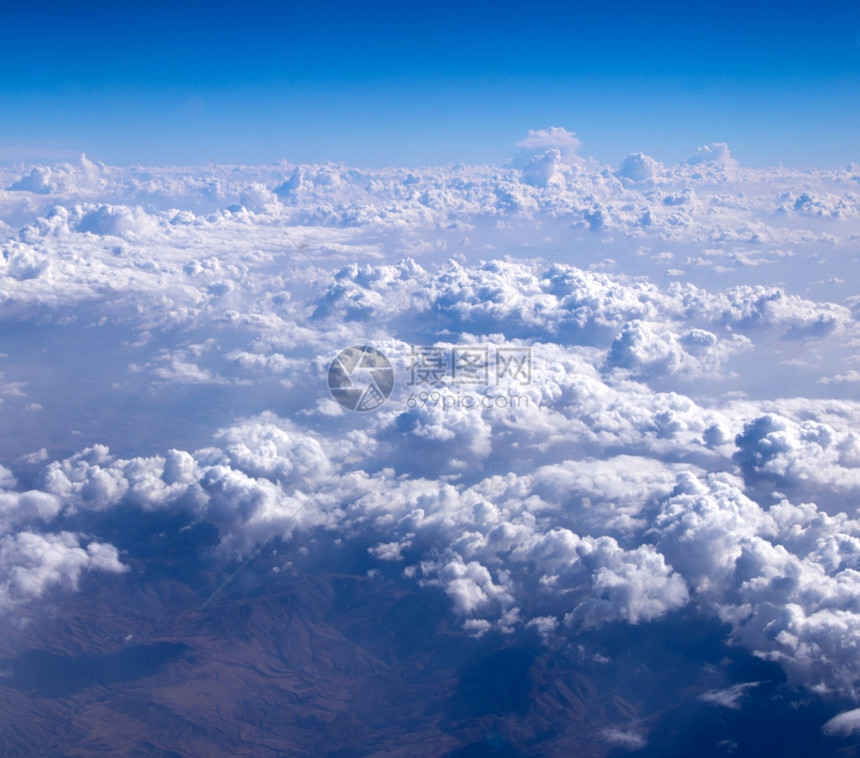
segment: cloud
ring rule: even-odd
[[[851,370],[843,374],[838,374],[831,377],[824,377],[818,380],[818,383],[825,384],[836,384],[849,382],[851,383],[860,382],[860,371],[855,370]]]
[[[619,178],[640,182],[650,181],[662,175],[664,167],[659,163],[646,154],[641,152],[636,152],[628,155],[615,173]]]
[[[697,699],[710,704],[720,706],[732,710],[739,710],[741,706],[741,702],[746,694],[747,690],[760,684],[759,682],[750,682],[735,685],[723,690],[713,690],[700,694]]]
[[[14,535],[0,536],[0,605],[9,608],[26,601],[40,597],[53,587],[58,586],[76,589],[81,576],[86,571],[105,571],[111,573],[121,573],[129,569],[121,563],[116,548],[108,544],[92,541],[83,547],[80,542],[81,536],[65,531],[52,534],[38,534],[24,530]]]
[[[215,436],[224,447],[224,460],[232,467],[252,476],[263,477],[281,483],[296,483],[305,488],[309,488],[329,475],[332,470],[332,463],[321,443],[305,432],[300,432],[265,415],[260,421],[253,421],[224,430]]]
[[[728,582],[747,541],[754,540],[761,531],[768,531],[767,517],[757,505],[740,491],[736,483],[724,474],[711,474],[704,481],[690,473],[680,473],[677,478],[674,488],[661,503],[652,528],[659,549],[669,563],[680,571],[698,594],[721,594]]]
[[[860,709],[855,709],[838,714],[823,725],[822,730],[827,736],[842,737],[848,737],[860,732]]]
[[[76,194],[98,189],[101,185],[102,176],[106,168],[103,164],[89,160],[85,155],[81,155],[78,165],[66,163],[57,164],[51,167],[45,166],[36,166],[11,184],[8,189],[13,192],[27,192],[44,195],[51,194]]]
[[[547,187],[552,184],[564,186],[565,181],[564,172],[567,167],[562,163],[561,152],[556,148],[551,148],[541,155],[532,158],[522,172],[523,182],[535,187]]]
[[[580,159],[573,133],[552,129],[532,133],[519,145],[527,155],[518,169],[487,166],[358,170],[334,164],[230,168],[266,213],[236,204],[236,187],[210,170],[54,166],[3,174],[5,184],[31,183],[0,198],[7,222],[0,263],[1,316],[10,334],[27,334],[4,364],[2,420],[12,429],[29,405],[42,405],[38,429],[20,443],[24,454],[70,438],[69,418],[93,419],[80,449],[13,457],[0,476],[7,603],[35,602],[49,591],[71,591],[86,570],[120,571],[122,562],[99,531],[128,513],[144,520],[169,515],[213,535],[206,569],[228,576],[232,560],[249,556],[290,518],[274,543],[292,561],[296,537],[312,535],[321,560],[353,550],[367,570],[441,592],[465,630],[477,636],[529,628],[550,646],[601,627],[668,623],[686,607],[754,655],[780,663],[793,682],[842,695],[854,694],[858,677],[860,530],[857,521],[860,406],[845,392],[857,336],[857,305],[829,277],[850,260],[845,242],[856,230],[850,173],[737,168],[723,145],[704,147],[691,164],[651,167],[608,201],[641,154],[630,155],[619,171]],[[443,387],[449,399],[419,403],[406,383],[413,345],[449,350],[463,344],[531,351],[532,375],[523,387]],[[372,342],[396,365],[395,393],[378,412],[359,417],[341,410],[326,392],[327,363],[344,347]],[[545,267],[542,261],[594,213],[594,232],[580,235]],[[468,407],[462,401],[514,394],[528,403]],[[729,688],[702,696],[726,707],[742,703],[742,691]],[[327,274],[308,263],[271,223],[273,218]],[[615,744],[644,745],[640,732],[619,728]],[[146,439],[127,434],[130,407]],[[82,382],[84,359],[100,368]],[[66,386],[79,388],[70,411]]]
[[[701,329],[692,329],[680,335],[669,333],[657,334],[644,321],[627,322],[610,347],[605,367],[625,369],[633,376],[644,378],[651,376],[672,375],[700,376],[719,375],[726,359],[733,353],[751,347],[751,341],[738,335],[733,335],[727,340],[720,340],[714,333]]]
[[[539,130],[529,130],[527,136],[515,144],[520,150],[520,156],[529,158],[539,155],[544,155],[551,151],[555,151],[559,159],[569,163],[576,159],[576,152],[581,146],[581,142],[574,132],[570,132],[561,127],[550,127]]]
[[[364,451],[359,469],[337,473],[338,462],[369,438],[354,432],[344,438],[314,435],[270,414],[223,429],[210,447],[191,453],[175,450],[162,457],[121,459],[98,445],[62,461],[43,462],[42,492],[10,495],[3,502],[9,523],[48,525],[60,515],[117,508],[178,509],[218,529],[218,556],[244,557],[291,519],[277,539],[288,541],[297,530],[321,529],[333,539],[367,543],[369,559],[383,569],[389,565],[418,586],[442,588],[465,627],[479,633],[539,625],[545,639],[614,623],[654,623],[690,603],[732,627],[733,637],[758,655],[780,662],[793,679],[844,692],[859,673],[851,641],[860,635],[860,524],[843,514],[827,515],[814,504],[792,505],[787,499],[764,508],[745,493],[742,479],[727,472],[706,472],[691,464],[670,464],[653,457],[571,460],[539,466],[531,477],[515,473],[470,475],[470,482],[444,482],[416,474],[424,468],[439,473],[427,449],[399,442],[400,456],[394,456],[385,433]],[[436,411],[405,432],[421,439],[454,445],[462,456],[469,443],[451,441],[484,423],[487,433],[503,416],[446,415]],[[646,426],[635,420],[629,443],[642,449]],[[492,464],[492,447],[481,446],[470,466]],[[396,430],[401,413],[376,416],[377,424]],[[664,443],[687,448],[683,423]],[[534,435],[542,422],[539,415],[518,434]],[[543,456],[566,455],[567,447],[547,447]],[[604,445],[617,446],[624,437],[604,437]],[[700,437],[707,426],[704,417],[694,429]],[[607,420],[594,416],[587,423],[604,426]],[[33,588],[45,585],[35,571]],[[562,371],[569,383],[580,377]],[[576,405],[577,416],[592,413]],[[19,584],[16,597],[28,597]],[[562,417],[559,431],[571,423]],[[731,703],[731,691],[720,702]]]
[[[281,204],[277,192],[271,190],[264,184],[260,182],[254,182],[243,188],[240,198],[242,204],[250,210],[264,212],[273,212],[277,213],[277,207]]]
[[[108,235],[122,237],[137,237],[146,236],[153,233],[157,227],[156,221],[140,207],[132,207],[102,205],[84,211],[76,226],[76,232],[87,232],[103,236]]]
[[[707,318],[713,323],[727,324],[737,329],[748,330],[763,328],[783,330],[781,336],[791,339],[825,337],[850,323],[852,319],[848,309],[837,304],[807,300],[796,295],[789,295],[778,287],[752,286],[741,285],[716,293],[705,293],[695,287],[679,287],[675,290],[690,315],[699,314]]]
[[[762,481],[773,482],[782,487],[793,487],[809,493],[828,491],[836,506],[845,503],[844,496],[855,497],[860,491],[860,441],[855,433],[834,428],[829,424],[808,420],[797,422],[776,413],[767,413],[745,423],[743,430],[736,438],[737,450],[733,456],[748,482],[755,484]]]
[[[6,530],[12,525],[38,521],[49,522],[61,512],[61,503],[58,498],[50,494],[36,490],[22,492],[0,492],[0,522]]]
[[[685,161],[686,165],[697,166],[704,164],[714,164],[724,167],[732,167],[737,165],[737,161],[732,156],[727,144],[721,142],[708,145],[698,148],[694,154]]]
[[[51,181],[53,174],[47,167],[35,167],[27,174],[20,179],[14,182],[9,188],[10,191],[21,191],[32,192],[40,194],[48,194],[56,190],[56,186]]]
[[[780,200],[784,202],[779,209],[784,211],[789,210],[806,215],[821,218],[843,219],[857,216],[860,209],[860,196],[853,192],[849,192],[839,195],[831,193],[819,194],[813,191],[804,191],[795,198],[791,193],[786,193],[780,196]]]
[[[603,736],[607,743],[613,746],[629,751],[635,751],[643,749],[648,745],[647,740],[641,732],[616,728],[604,730]]]
[[[34,279],[50,272],[50,260],[44,255],[22,245],[11,242],[4,251],[0,266],[4,275],[18,282]]]

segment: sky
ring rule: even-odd
[[[367,167],[469,163],[502,164],[511,157],[512,146],[530,128],[553,125],[578,133],[584,154],[617,164],[630,152],[660,150],[663,161],[678,162],[703,144],[726,141],[742,165],[834,168],[860,158],[857,104],[860,100],[860,7],[851,2],[677,3],[532,3],[527,6],[480,2],[395,3],[377,1],[358,3],[285,2],[74,5],[64,3],[18,4],[4,11],[5,36],[0,91],[0,160],[7,162],[77,158],[82,153],[114,165],[199,164],[203,159],[197,144],[222,163],[335,162]]]

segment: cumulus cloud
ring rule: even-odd
[[[856,216],[860,207],[860,196],[853,192],[847,192],[840,195],[832,193],[819,194],[814,191],[804,191],[795,198],[791,193],[785,193],[778,198],[784,203],[779,206],[779,210],[783,211],[790,210],[804,215],[821,218],[844,219]]]
[[[839,254],[854,221],[850,174],[741,170],[722,144],[703,148],[682,167],[651,165],[606,203],[643,155],[631,154],[618,171],[577,158],[577,136],[554,127],[527,135],[518,167],[356,170],[333,164],[236,168],[233,174],[254,200],[238,206],[235,186],[206,171],[39,167],[7,177],[9,232],[2,244],[0,283],[5,323],[55,331],[106,368],[76,417],[110,418],[113,392],[140,404],[155,398],[138,426],[154,428],[144,456],[90,439],[75,452],[15,456],[0,473],[0,576],[6,605],[35,601],[53,589],[72,591],[86,571],[122,572],[123,562],[97,529],[111,512],[167,511],[214,534],[210,559],[225,572],[276,533],[283,542],[312,533],[323,551],[354,545],[369,569],[442,592],[465,630],[476,636],[530,629],[551,645],[605,625],[659,624],[690,607],[752,653],[781,664],[794,682],[845,695],[857,692],[860,630],[860,536],[856,508],[860,462],[856,400],[828,395],[849,385],[858,311],[842,290],[805,286],[810,256],[830,244]],[[440,383],[450,400],[409,403],[409,348],[419,344],[444,351],[463,344],[531,351],[531,378],[520,386],[466,388]],[[325,392],[326,364],[340,349],[372,340],[397,367],[395,393],[377,413],[357,417],[341,409]],[[26,405],[41,404],[44,423],[63,423],[54,380],[24,386],[14,357],[4,365],[10,389],[0,410],[14,424]],[[775,365],[798,379],[792,397],[769,397],[761,388]],[[80,368],[75,357],[42,358],[25,355],[49,377]],[[611,745],[637,750],[647,743],[640,730],[620,727],[604,735]],[[725,708],[741,707],[748,683],[700,696]],[[594,229],[543,267],[545,256],[590,216]],[[326,271],[315,269],[271,226],[274,218]],[[495,398],[494,392],[529,402],[467,406],[461,399]],[[788,354],[817,365],[809,377],[785,362]],[[196,448],[183,435],[190,430],[206,441]],[[40,437],[21,452],[48,446]]]
[[[339,539],[370,540],[369,556],[381,567],[392,564],[418,585],[443,589],[467,630],[480,634],[538,625],[545,639],[611,623],[647,624],[691,603],[732,626],[736,640],[761,656],[780,662],[794,679],[849,693],[860,674],[852,640],[860,637],[860,524],[843,514],[827,515],[812,503],[796,506],[785,500],[764,508],[746,494],[742,480],[726,472],[707,473],[689,464],[669,465],[654,459],[568,460],[538,468],[533,477],[514,473],[473,477],[471,483],[440,482],[412,474],[394,474],[384,434],[364,455],[359,469],[337,473],[338,462],[367,441],[358,433],[342,439],[313,436],[271,416],[224,429],[215,439],[216,445],[193,453],[174,451],[163,457],[120,459],[99,445],[44,467],[41,492],[7,496],[3,503],[8,523],[48,524],[60,514],[123,507],[183,509],[190,517],[217,527],[220,554],[244,557],[289,519],[280,539],[289,540],[296,529],[321,528]],[[37,596],[48,583],[62,583],[56,571],[35,567],[33,576],[9,585],[11,596]],[[119,569],[99,547],[96,556],[84,561],[80,552],[70,553],[69,587],[85,567]],[[732,707],[736,692],[714,694],[710,701]],[[397,413],[377,418],[382,425],[397,424]],[[437,437],[450,422],[439,414]],[[313,500],[306,499],[324,483],[327,487]],[[499,423],[491,413],[483,423]],[[480,449],[482,461],[493,451]]]
[[[721,340],[713,333],[703,329],[693,329],[678,335],[671,332],[658,334],[644,322],[636,321],[625,324],[611,346],[606,361],[606,367],[625,369],[635,376],[645,378],[649,376],[673,374],[692,376],[719,375],[725,361],[732,353],[750,346],[751,342],[742,336],[733,335],[727,340]]]
[[[855,370],[851,370],[843,374],[837,374],[831,377],[824,377],[818,380],[819,383],[824,384],[836,384],[850,382],[860,382],[860,371]]]
[[[1,263],[3,275],[18,282],[37,278],[50,271],[50,261],[47,256],[25,246],[11,242],[3,252],[3,259]]]
[[[561,127],[549,127],[541,130],[529,130],[525,138],[516,143],[521,152],[521,161],[524,156],[527,160],[537,155],[544,155],[554,150],[558,158],[568,163],[575,159],[577,150],[581,147],[581,142],[574,132],[569,131]]]
[[[697,166],[703,164],[714,164],[725,167],[737,165],[737,161],[732,156],[727,144],[725,143],[713,143],[698,148],[694,154],[685,161],[686,165]]]
[[[557,148],[553,148],[540,155],[532,158],[522,172],[522,177],[524,182],[535,187],[546,187],[552,184],[563,186],[565,181],[564,172],[567,167],[562,162],[561,152]]]
[[[86,571],[103,571],[111,573],[121,573],[129,569],[120,561],[116,548],[111,545],[93,541],[82,547],[80,536],[69,532],[43,534],[23,531],[13,535],[0,536],[0,605],[8,608],[43,595],[51,588],[57,586],[76,589],[81,576]]]
[[[5,491],[0,493],[0,522],[7,528],[12,525],[37,521],[49,522],[60,512],[62,506],[60,500],[51,494],[35,490],[23,492]]]
[[[126,236],[144,236],[155,231],[157,223],[140,207],[127,207],[121,206],[102,205],[84,211],[76,227],[77,232],[87,232],[99,235]]]
[[[21,191],[32,192],[42,194],[47,194],[55,190],[57,186],[52,183],[52,177],[53,173],[46,167],[35,167],[30,172],[11,184],[9,188],[12,191]]]
[[[847,504],[845,498],[854,499],[860,491],[860,438],[852,431],[837,430],[828,424],[810,420],[797,422],[775,413],[767,413],[746,423],[742,432],[736,438],[737,450],[733,456],[751,485],[764,480],[782,487],[789,486],[810,493],[827,492],[837,507]]]
[[[28,192],[38,194],[44,194],[65,193],[76,194],[89,190],[95,190],[100,188],[102,175],[105,169],[104,164],[89,160],[85,155],[81,155],[79,163],[75,165],[67,163],[62,163],[51,167],[45,166],[36,166],[9,185],[9,190],[13,192]]]
[[[615,173],[619,178],[642,182],[652,180],[661,175],[663,171],[663,166],[645,153],[640,152],[636,152],[628,155]]]

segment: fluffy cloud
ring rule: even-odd
[[[82,547],[80,536],[69,532],[42,534],[25,531],[0,537],[0,605],[8,608],[20,603],[40,597],[53,587],[57,586],[75,589],[83,573],[87,571],[104,571],[112,573],[122,573],[128,568],[120,562],[117,550],[111,545],[93,541]]]
[[[826,492],[828,496],[822,505],[826,507],[830,502],[837,507],[845,507],[860,494],[860,439],[855,432],[835,429],[828,424],[810,420],[796,422],[778,414],[768,413],[745,423],[743,432],[736,437],[737,452],[733,456],[751,485],[761,481],[771,482],[781,487],[790,487],[811,494]]]
[[[7,495],[4,504],[8,523],[50,524],[63,508],[67,518],[79,511],[124,507],[183,509],[192,519],[213,524],[221,537],[217,553],[243,557],[289,522],[279,539],[288,539],[297,530],[321,528],[339,539],[370,541],[368,556],[382,569],[391,564],[420,585],[442,588],[466,627],[477,634],[537,624],[547,638],[616,622],[635,624],[656,621],[691,602],[733,627],[734,637],[759,655],[780,662],[794,679],[828,689],[851,692],[860,675],[852,640],[860,640],[860,524],[843,514],[827,515],[812,503],[796,506],[785,499],[765,508],[746,495],[742,480],[728,473],[707,473],[695,466],[626,457],[610,460],[561,461],[538,468],[533,476],[514,473],[473,477],[472,484],[445,483],[392,471],[385,434],[371,447],[366,436],[352,432],[343,439],[315,437],[271,416],[222,430],[213,446],[192,454],[173,450],[165,457],[117,459],[101,446],[44,466],[42,491]],[[23,564],[23,546],[41,545],[31,531],[7,538],[9,598],[38,597],[51,583],[71,587],[85,568],[119,571],[115,550],[99,542],[87,551],[64,535],[59,557]],[[356,450],[363,450],[359,469],[338,472],[339,462]],[[435,436],[466,421],[437,414]],[[481,447],[479,460],[490,461],[493,450]],[[396,428],[398,414],[377,419]],[[486,415],[487,432],[500,419]],[[407,433],[427,434],[419,425]]]
[[[644,153],[640,152],[636,152],[627,156],[619,168],[615,173],[619,178],[642,182],[653,180],[663,173],[663,166]]]
[[[104,164],[87,159],[86,155],[81,155],[80,162],[76,165],[64,163],[51,167],[45,166],[37,166],[10,184],[9,190],[13,192],[26,192],[38,194],[77,194],[98,189],[101,184],[100,180],[105,168]]]
[[[108,205],[102,205],[84,211],[76,225],[76,232],[87,232],[103,236],[108,235],[123,237],[131,237],[146,236],[156,230],[156,221],[151,217],[140,207],[120,207]]]
[[[695,166],[712,163],[721,166],[736,166],[737,162],[732,156],[727,144],[725,143],[715,143],[698,148],[694,154],[685,161],[687,165]]]
[[[515,145],[530,158],[540,154],[545,154],[550,151],[555,151],[560,159],[570,163],[575,157],[576,151],[580,148],[581,142],[576,134],[561,127],[551,127],[539,130],[529,130],[527,136]]]
[[[41,404],[43,423],[62,429],[63,451],[17,457],[49,443],[33,433],[0,472],[0,581],[6,606],[34,602],[54,590],[72,591],[86,571],[122,572],[123,562],[97,529],[117,512],[150,519],[166,511],[215,535],[208,559],[225,574],[267,540],[313,535],[321,554],[356,547],[367,569],[442,591],[465,629],[476,636],[531,628],[551,645],[604,625],[660,624],[690,606],[757,656],[779,662],[795,682],[844,695],[857,692],[860,566],[858,407],[845,380],[818,384],[821,375],[852,377],[858,310],[845,289],[816,272],[845,265],[845,244],[857,230],[852,173],[740,169],[724,145],[711,145],[681,167],[651,165],[620,189],[644,156],[631,154],[618,171],[578,158],[576,135],[556,128],[528,134],[518,166],[356,170],[335,164],[231,168],[246,198],[214,171],[120,169],[84,164],[7,172],[0,284],[3,323],[23,335],[4,365],[3,421],[24,428],[24,408]],[[531,379],[521,385],[466,388],[440,382],[438,398],[411,398],[406,379],[414,345],[447,350],[464,345],[531,350]],[[347,414],[325,392],[326,365],[345,345],[376,344],[396,365],[396,392],[375,414]],[[123,420],[133,407],[138,430],[153,429],[142,454],[113,454],[106,442],[70,435],[66,418]],[[79,382],[72,414],[56,390],[81,375],[82,355],[100,368]],[[608,743],[637,750],[646,739],[633,727],[605,734]],[[744,688],[706,692],[702,701],[732,708],[742,703]],[[767,397],[767,380],[778,370],[793,379],[790,397]],[[109,446],[134,446],[126,424]],[[68,349],[36,353],[40,338]],[[821,368],[810,377],[796,366],[800,359]],[[571,238],[589,217],[592,228]]]
[[[522,172],[523,181],[527,184],[536,187],[547,187],[553,184],[563,187],[565,182],[564,173],[567,167],[562,161],[561,153],[557,148],[553,148],[540,155],[532,158]]]
[[[53,519],[61,510],[61,502],[56,496],[36,490],[23,492],[5,491],[0,493],[0,520],[7,529],[10,525],[40,521],[46,522]]]
[[[655,375],[678,374],[692,376],[719,375],[725,360],[732,353],[750,346],[750,340],[738,335],[733,335],[727,340],[721,341],[714,333],[701,329],[693,329],[678,335],[671,332],[657,335],[645,322],[627,322],[613,342],[608,353],[606,364],[607,368],[618,368],[628,370],[633,376],[645,378]]]
[[[32,192],[42,194],[48,194],[56,189],[56,185],[53,184],[52,179],[53,172],[49,169],[45,167],[35,167],[28,173],[10,185],[9,189],[12,191],[21,191]]]

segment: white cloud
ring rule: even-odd
[[[104,205],[100,205],[94,208],[84,210],[74,229],[79,232],[87,232],[99,235],[109,235],[123,237],[141,237],[154,233],[157,227],[157,222],[140,207],[131,207]]]
[[[692,377],[714,375],[720,375],[725,361],[732,353],[751,348],[751,341],[739,335],[732,335],[722,341],[712,332],[697,328],[678,334],[671,332],[657,333],[645,322],[635,321],[626,323],[611,345],[606,362],[606,367],[625,369],[633,376],[646,379],[650,376],[681,375]]]
[[[851,736],[860,732],[860,709],[855,709],[838,714],[823,725],[822,730],[827,736],[844,737]]]
[[[98,570],[113,573],[121,573],[129,569],[120,562],[116,548],[108,544],[92,541],[83,548],[80,536],[66,531],[53,534],[41,534],[25,531],[17,534],[0,536],[0,605],[8,607],[42,596],[50,587],[59,586],[76,589],[81,576],[86,571]]]
[[[750,682],[735,685],[723,690],[714,690],[703,693],[697,697],[700,701],[727,708],[731,710],[739,710],[743,699],[749,689],[758,686],[759,682]]]
[[[39,521],[47,522],[53,519],[61,510],[61,504],[58,498],[47,493],[36,490],[24,492],[0,492],[0,521],[4,526]]]
[[[615,728],[604,730],[603,735],[604,739],[611,745],[629,751],[635,751],[640,750],[646,747],[648,743],[646,738],[640,731]]]
[[[56,185],[52,184],[52,172],[46,167],[35,167],[28,173],[12,184],[9,188],[12,191],[22,191],[46,194],[50,193],[56,189]]]
[[[86,359],[99,367],[89,396],[84,382],[76,418],[129,419],[115,392],[149,407],[136,426],[153,430],[146,455],[112,454],[106,443],[86,443],[78,453],[17,455],[0,472],[1,574],[7,604],[36,599],[52,587],[72,589],[85,570],[122,571],[117,552],[103,541],[71,532],[78,518],[95,531],[109,509],[170,509],[217,528],[216,560],[247,556],[293,515],[278,540],[313,529],[322,551],[355,539],[371,569],[442,590],[470,634],[533,629],[549,643],[601,625],[660,623],[685,606],[731,629],[731,641],[782,665],[794,682],[851,695],[860,676],[860,528],[857,521],[860,407],[845,392],[860,311],[830,275],[845,265],[844,244],[857,229],[850,173],[740,169],[722,144],[703,148],[685,166],[651,166],[606,203],[641,154],[630,155],[619,172],[578,158],[575,134],[555,128],[529,133],[519,169],[471,166],[358,171],[339,165],[238,167],[232,173],[266,211],[236,205],[236,187],[208,169],[117,169],[95,165],[41,167],[3,176],[24,184],[0,198],[6,222],[0,265],[1,315],[11,335],[19,321],[81,351],[22,352],[42,381],[12,374],[27,363],[16,354],[4,364],[3,420],[14,426],[27,405],[41,405],[40,423],[69,435],[61,391]],[[410,344],[448,347],[466,342],[531,348],[534,369],[520,408],[407,405],[404,384]],[[375,414],[359,417],[342,410],[325,392],[326,364],[343,346],[377,343],[398,366],[398,392]],[[596,210],[596,223],[535,275],[536,268]],[[618,729],[606,740],[632,749],[646,745],[636,729]],[[313,268],[270,223],[273,217],[337,283]],[[732,687],[702,697],[730,708],[743,701]],[[795,397],[767,389],[778,371]],[[22,444],[22,452],[49,446],[47,432]],[[365,443],[359,456],[338,473],[348,455]],[[123,425],[121,445],[136,444]],[[664,281],[669,264],[680,281]]]
[[[737,451],[733,457],[750,483],[766,480],[783,487],[790,486],[812,495],[827,492],[834,504],[841,507],[860,492],[860,439],[855,432],[810,419],[798,422],[776,413],[767,413],[745,423],[743,430],[736,438]]]
[[[663,171],[663,166],[645,153],[640,152],[636,152],[628,155],[615,173],[620,178],[640,182],[650,181],[662,175]]]
[[[860,371],[854,370],[850,370],[844,374],[840,374],[830,377],[823,377],[817,381],[822,384],[843,383],[849,382],[851,383],[860,382]]]
[[[581,147],[581,142],[576,134],[561,127],[550,127],[539,130],[529,130],[525,138],[515,144],[522,152],[530,157],[541,154],[545,154],[549,151],[555,150],[559,158],[567,162],[574,160],[576,152]]]
[[[523,182],[535,187],[547,187],[552,184],[564,187],[565,181],[564,172],[567,167],[562,161],[561,152],[556,148],[551,148],[541,155],[532,158],[522,172]]]
[[[711,163],[723,166],[736,166],[737,162],[732,156],[727,144],[725,143],[713,143],[697,149],[693,156],[686,160],[686,164],[696,166]]]

